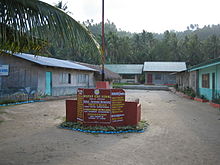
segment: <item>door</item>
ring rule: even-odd
[[[215,93],[215,80],[216,82],[215,77],[215,73],[212,73],[212,99],[215,99],[216,98]]]
[[[46,87],[45,94],[48,95],[52,95],[52,72],[46,72]]]
[[[147,84],[152,84],[152,74],[147,74]]]

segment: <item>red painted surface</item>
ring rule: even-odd
[[[77,103],[78,107],[77,114],[77,121],[87,125],[111,125],[118,126],[123,125],[124,121],[124,119],[125,93],[123,89],[89,89],[79,88],[77,94]]]
[[[194,100],[196,101],[203,102],[208,102],[210,101],[199,98],[196,98],[195,96]]]
[[[185,98],[194,100],[194,97],[186,95],[186,94],[181,95]]]
[[[77,100],[66,100],[66,121],[69,122],[77,122]]]
[[[125,110],[124,108],[125,116],[125,120],[124,124],[127,125],[137,125],[141,118],[141,105],[136,102],[125,102]]]
[[[147,84],[152,84],[152,74],[147,74]]]
[[[137,107],[137,117],[139,123],[141,120],[141,104],[138,104]]]
[[[216,103],[211,102],[209,103],[212,107],[216,108],[220,108],[220,104],[216,104]]]
[[[97,81],[96,84],[96,88],[101,89],[110,89],[110,86],[108,81]]]
[[[82,89],[83,91],[83,98],[82,102],[83,112],[83,122],[88,124],[90,123],[97,124],[110,124],[111,122],[111,99],[110,95],[111,91],[108,89]]]
[[[139,100],[132,102],[125,102],[125,92],[121,89],[79,89],[78,92],[77,100],[66,100],[66,120],[72,122],[80,122],[85,125],[94,126],[98,125],[113,126],[118,126],[137,125],[141,118],[141,104],[139,104]],[[94,90],[96,90],[96,95],[94,95]],[[111,104],[108,102],[111,101]]]

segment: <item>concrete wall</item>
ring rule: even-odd
[[[3,90],[10,89],[10,90],[18,88],[24,88],[28,87],[32,89],[32,90],[36,90],[37,88],[38,74],[37,67],[36,65],[32,63],[21,59],[16,57],[7,55],[8,56],[3,55],[5,56],[0,56],[0,64],[8,64],[9,66],[9,75],[7,76],[2,76],[1,79],[1,89]]]
[[[172,74],[172,72],[145,72],[145,83],[146,85],[148,81],[147,80],[148,74],[152,74],[152,84],[160,85],[163,84],[176,84],[176,75]],[[158,76],[160,76],[160,79],[158,79]]]
[[[1,88],[5,90],[8,89],[16,88],[18,89],[30,87],[33,90],[37,91],[38,95],[45,95],[46,85],[46,72],[52,72],[52,95],[55,96],[74,94],[76,94],[77,88],[81,87],[86,88],[93,88],[95,87],[95,83],[94,72],[88,71],[73,70],[71,69],[59,68],[43,66],[39,65],[17,57],[7,55],[1,56],[0,57],[0,64],[9,64],[9,76],[3,76],[1,78]],[[62,74],[65,73],[71,74],[71,83],[65,83],[61,82],[61,74]],[[81,74],[85,74],[88,75],[88,81],[86,82],[79,82],[77,76]]]
[[[214,96],[215,97],[219,95],[220,95],[220,65],[216,65],[216,66],[209,67],[199,70],[199,91],[200,95],[204,95],[208,100],[212,100]],[[209,73],[209,88],[203,88],[202,85],[202,75],[205,74],[206,74]],[[213,89],[212,85],[213,81],[212,77],[212,73],[215,73],[215,89]]]
[[[122,77],[125,75],[121,74],[120,75],[122,78],[120,81],[122,83],[139,83],[138,80],[138,75],[130,75],[134,77],[135,78],[124,78]]]
[[[76,94],[78,88],[94,88],[95,86],[94,72],[83,71],[71,70],[55,70],[53,71],[52,72],[52,77],[53,81],[52,88],[52,94],[55,96],[61,95]],[[71,74],[71,82],[70,84],[66,83],[61,83],[60,80],[60,75],[63,73],[67,73]],[[78,82],[78,80],[77,76],[81,74],[84,74],[88,76],[88,81],[82,83]]]
[[[189,87],[192,88],[196,93],[200,92],[198,90],[198,71],[191,71],[193,72],[189,72]]]
[[[189,77],[190,75],[188,71],[183,71],[185,72],[180,72],[176,74],[176,82],[178,86],[178,88],[183,90],[184,89],[188,87],[189,87]]]

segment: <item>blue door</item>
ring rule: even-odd
[[[46,87],[45,94],[48,95],[52,95],[52,72],[46,72]]]

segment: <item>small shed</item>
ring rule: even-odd
[[[104,69],[105,75],[105,81],[108,81],[111,87],[112,87],[114,81],[120,81],[121,79],[120,75],[117,73],[111,71],[105,67]],[[84,66],[91,68],[92,68],[98,71],[99,72],[95,72],[94,75],[96,81],[101,81],[102,67],[99,65],[87,64],[89,63],[75,62],[77,63]]]
[[[197,87],[198,85],[198,72],[196,71],[191,71],[190,73],[189,69],[186,70],[174,73],[176,74],[176,84],[177,84],[179,89],[183,90],[187,88],[191,88],[195,93],[198,93]]]
[[[0,94],[11,93],[24,90],[39,95],[49,95],[56,96],[76,94],[77,88],[90,88],[95,87],[95,81],[94,74],[97,70],[78,64],[69,61],[46,57],[23,53],[10,55],[6,53],[1,53],[0,58],[0,65],[8,65],[9,69],[8,75],[0,76]]]
[[[177,84],[179,89],[183,90],[188,87],[189,87],[189,79],[190,75],[188,71],[189,70],[186,70],[178,72],[174,73],[176,74],[176,84]]]
[[[215,99],[220,97],[220,58],[216,58],[194,66],[189,69],[189,71],[193,73],[197,73],[198,77],[197,75],[198,82],[197,89],[199,95],[203,95],[206,99],[211,100]]]
[[[139,78],[142,74],[143,70],[143,64],[105,64],[105,68],[106,68],[113,72],[118,73],[121,77],[121,78],[120,82],[125,83],[139,83]]]
[[[176,84],[176,75],[172,73],[177,72],[178,72],[186,70],[186,63],[184,62],[145,62],[144,65],[143,71],[145,74],[145,84],[154,84],[163,85]]]

